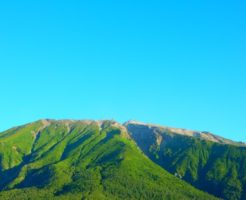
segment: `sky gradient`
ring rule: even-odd
[[[82,1],[76,0],[66,1],[62,0],[22,1],[13,0],[0,3],[0,131],[42,118],[69,119],[114,119],[121,122],[131,119],[159,124],[211,132],[234,140],[246,142],[246,18],[246,1],[231,1],[167,1],[108,1]]]

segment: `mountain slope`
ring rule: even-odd
[[[148,124],[138,123],[140,122],[131,121],[125,124],[128,129],[131,136],[146,155],[153,161],[158,164],[171,173],[182,179],[203,190],[222,198],[230,200],[246,200],[246,151],[245,144],[241,143],[237,143],[208,133],[201,133],[180,129],[171,128]]]
[[[214,197],[198,190],[181,180],[170,174],[154,163],[141,152],[129,135],[125,127],[113,121],[68,121],[41,120],[23,126],[11,129],[0,134],[0,199],[19,199],[23,200],[28,199],[185,199],[217,199]]]

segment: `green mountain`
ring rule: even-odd
[[[157,164],[151,161],[140,149],[135,142],[130,136],[126,127],[119,124],[113,121],[77,121],[65,120],[61,121],[49,120],[42,120],[5,131],[0,134],[0,199],[16,200],[39,199],[54,200],[67,199],[71,200],[84,199],[147,199],[186,200],[190,199],[195,200],[212,200],[218,199],[213,196],[199,190],[182,180],[169,173]]]
[[[237,143],[212,134],[207,132],[190,131],[190,130],[172,128],[149,124],[145,124],[134,121],[130,121],[125,124],[131,136],[136,142],[142,151],[153,161],[177,177],[188,182],[197,188],[227,200],[246,200],[246,147],[244,143]]]

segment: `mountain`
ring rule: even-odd
[[[193,137],[198,139],[205,140],[221,144],[225,144],[237,146],[242,147],[246,147],[246,143],[240,142],[236,142],[211,133],[206,131],[198,131],[183,129],[179,128],[175,128],[164,126],[153,124],[143,123],[138,121],[132,120],[129,121],[125,123],[124,124],[125,127],[129,127],[129,125],[138,125],[151,128],[151,127],[156,129],[157,128],[163,131],[164,132],[168,132],[173,134],[186,136]]]
[[[246,200],[246,147],[244,143],[237,143],[212,134],[207,132],[191,131],[189,130],[173,128],[150,124],[146,124],[135,121],[130,121],[124,124],[130,135],[136,142],[140,149],[153,161],[171,173],[183,180],[188,182],[197,188],[210,193],[227,200]]]
[[[141,141],[136,139],[135,131],[129,133],[127,128],[134,129],[131,124],[124,126],[114,121],[95,121],[87,120],[83,121],[63,120],[59,121],[53,120],[41,120],[29,124],[13,128],[4,132],[0,133],[0,199],[3,200],[7,199],[24,200],[30,199],[35,200],[44,199],[48,200],[83,199],[151,199],[184,200],[189,199],[198,200],[212,200],[217,198],[199,190],[182,180],[167,172],[159,162],[153,162],[148,156],[151,158],[151,152],[141,150],[145,145],[136,145]],[[152,135],[152,133],[146,131],[146,135]]]

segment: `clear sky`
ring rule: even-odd
[[[0,131],[8,128],[42,118],[103,119],[114,119],[122,122],[132,119],[172,126],[193,129],[210,131],[228,138],[241,141],[246,141],[246,8],[246,2],[242,0],[172,1],[154,0],[150,1],[140,0],[109,1],[49,0],[12,0],[0,2]]]

